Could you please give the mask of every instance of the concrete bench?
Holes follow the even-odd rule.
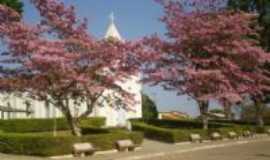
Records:
[[[220,133],[216,132],[213,132],[210,137],[211,137],[211,140],[222,140],[222,135],[221,137]]]
[[[122,152],[125,151],[134,151],[135,149],[135,145],[131,140],[127,139],[128,140],[120,140],[116,142],[116,146],[117,150]]]
[[[252,137],[254,135],[248,130],[247,130],[243,132],[243,137],[249,138],[247,137]]]
[[[266,132],[270,137],[270,129],[267,129]]]
[[[201,143],[202,141],[202,139],[200,135],[198,134],[190,134],[190,138],[189,136],[191,142],[197,143]]]
[[[87,143],[77,143],[73,145],[73,155],[76,157],[80,157],[84,156],[93,155],[95,151],[95,148],[91,145],[93,144]]]
[[[233,131],[229,131],[231,132],[228,132],[228,138],[231,139],[237,139],[238,137],[237,133]]]

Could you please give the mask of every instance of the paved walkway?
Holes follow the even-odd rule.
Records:
[[[238,145],[223,147],[212,149],[198,150],[198,151],[182,153],[169,154],[165,156],[163,156],[152,158],[144,158],[140,160],[270,160],[270,142],[262,141],[258,141],[254,143],[252,143],[242,144]]]
[[[185,143],[177,144],[173,145],[173,144],[160,143],[155,141],[145,140],[143,145],[143,149],[140,149],[135,152],[113,153],[106,154],[100,155],[94,155],[93,157],[77,158],[75,160],[217,160],[215,159],[224,160],[240,160],[259,160],[270,159],[270,136],[258,136],[260,137],[249,139],[241,139],[236,142],[230,140],[226,141],[214,142],[208,142],[200,144],[195,144]],[[49,158],[26,157],[22,156],[14,156],[10,155],[0,154],[0,160],[48,160]],[[247,152],[251,154],[256,157],[250,158],[241,158],[240,152],[244,157]],[[72,158],[66,157],[60,157],[59,160],[69,160]]]

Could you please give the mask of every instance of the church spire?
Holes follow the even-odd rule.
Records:
[[[115,17],[114,19],[114,15],[113,11],[110,15],[110,22],[111,24],[114,23]]]
[[[110,22],[105,35],[105,39],[113,38],[117,40],[122,41],[122,38],[115,24],[115,20],[114,15],[115,14],[111,13],[110,18]]]

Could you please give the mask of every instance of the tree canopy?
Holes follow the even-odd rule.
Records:
[[[132,63],[130,59],[131,54],[135,52],[136,45],[128,41],[124,42],[107,40],[98,40],[88,33],[87,28],[87,20],[78,18],[74,6],[66,6],[58,0],[31,0],[32,4],[36,7],[41,17],[41,22],[37,25],[28,24],[22,21],[16,21],[20,16],[18,13],[7,7],[0,5],[0,37],[7,47],[10,60],[4,61],[8,64],[15,62],[18,67],[10,71],[8,69],[1,72],[0,84],[0,88],[2,92],[22,93],[34,99],[46,101],[59,109],[66,118],[74,135],[80,136],[80,129],[78,125],[79,119],[86,117],[91,113],[94,106],[98,105],[100,96],[105,97],[106,100],[115,99],[119,99],[119,104],[128,110],[127,104],[133,103],[133,96],[121,87],[120,82],[124,81],[132,75],[137,73],[136,67],[131,67]],[[78,115],[72,114],[71,102],[78,104],[86,104],[86,111]]]
[[[23,11],[23,3],[19,0],[0,0],[0,4],[6,5],[7,6],[15,10],[20,13],[24,12]]]
[[[258,15],[258,20],[259,24],[264,28],[261,31],[261,45],[263,45],[263,47],[269,51],[270,51],[270,1],[268,0],[229,0],[228,3],[229,8],[236,10],[241,10],[247,12],[255,13],[255,11]]]
[[[256,28],[253,23],[255,15],[234,11],[221,10],[214,2],[218,1],[209,0],[207,4],[205,0],[196,0],[196,6],[203,6],[205,9],[197,8],[187,12],[182,3],[173,1],[161,1],[165,11],[165,15],[161,20],[167,25],[167,41],[156,36],[145,38],[146,49],[148,54],[152,54],[149,65],[144,72],[148,75],[147,81],[155,85],[160,83],[165,89],[177,91],[180,94],[187,94],[198,102],[202,113],[207,114],[208,102],[214,99],[220,102],[236,103],[242,101],[242,96],[246,94],[257,98],[263,96],[265,91],[270,89],[269,83],[268,73],[266,69],[262,67],[266,62],[270,60],[270,56],[262,47],[258,46],[258,42],[250,37],[258,36]]]

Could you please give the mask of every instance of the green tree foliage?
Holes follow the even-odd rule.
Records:
[[[228,2],[228,6],[230,9],[239,10],[245,11],[246,12],[259,14],[258,15],[257,21],[261,27],[259,31],[259,40],[261,44],[261,45],[265,50],[269,52],[270,50],[270,0],[229,0]],[[259,103],[254,106],[253,110],[255,110],[255,114],[253,114],[252,110],[250,111],[250,109],[245,111],[244,116],[245,117],[248,111],[251,112],[252,117],[253,116],[255,115],[257,120],[257,124],[261,126],[263,126],[264,122],[263,111],[264,107],[259,105],[261,104]],[[263,101],[263,103],[269,103],[269,93],[265,93],[266,97]],[[270,71],[270,64],[268,63],[264,66]]]
[[[253,11],[257,9],[257,6],[256,1],[258,0],[229,0],[228,2],[228,6],[233,9],[238,9],[246,11]]]
[[[242,106],[240,109],[240,119],[243,121],[255,122],[256,120],[256,115],[258,111],[258,110],[256,106],[251,105],[249,106]],[[270,108],[264,105],[260,108],[260,109],[262,113],[262,116],[265,122],[270,122]]]
[[[23,5],[23,3],[19,0],[0,0],[0,4],[3,4],[16,10],[17,12],[22,13],[23,9],[22,11]]]
[[[158,116],[158,111],[155,103],[148,95],[142,94],[142,106],[143,118],[146,119],[156,119]]]
[[[228,3],[229,8],[233,9],[240,10],[247,12],[251,12],[254,13],[254,12],[258,13],[258,21],[259,23],[262,27],[261,35],[261,39],[260,40],[263,47],[268,51],[270,51],[270,0],[229,0]]]

